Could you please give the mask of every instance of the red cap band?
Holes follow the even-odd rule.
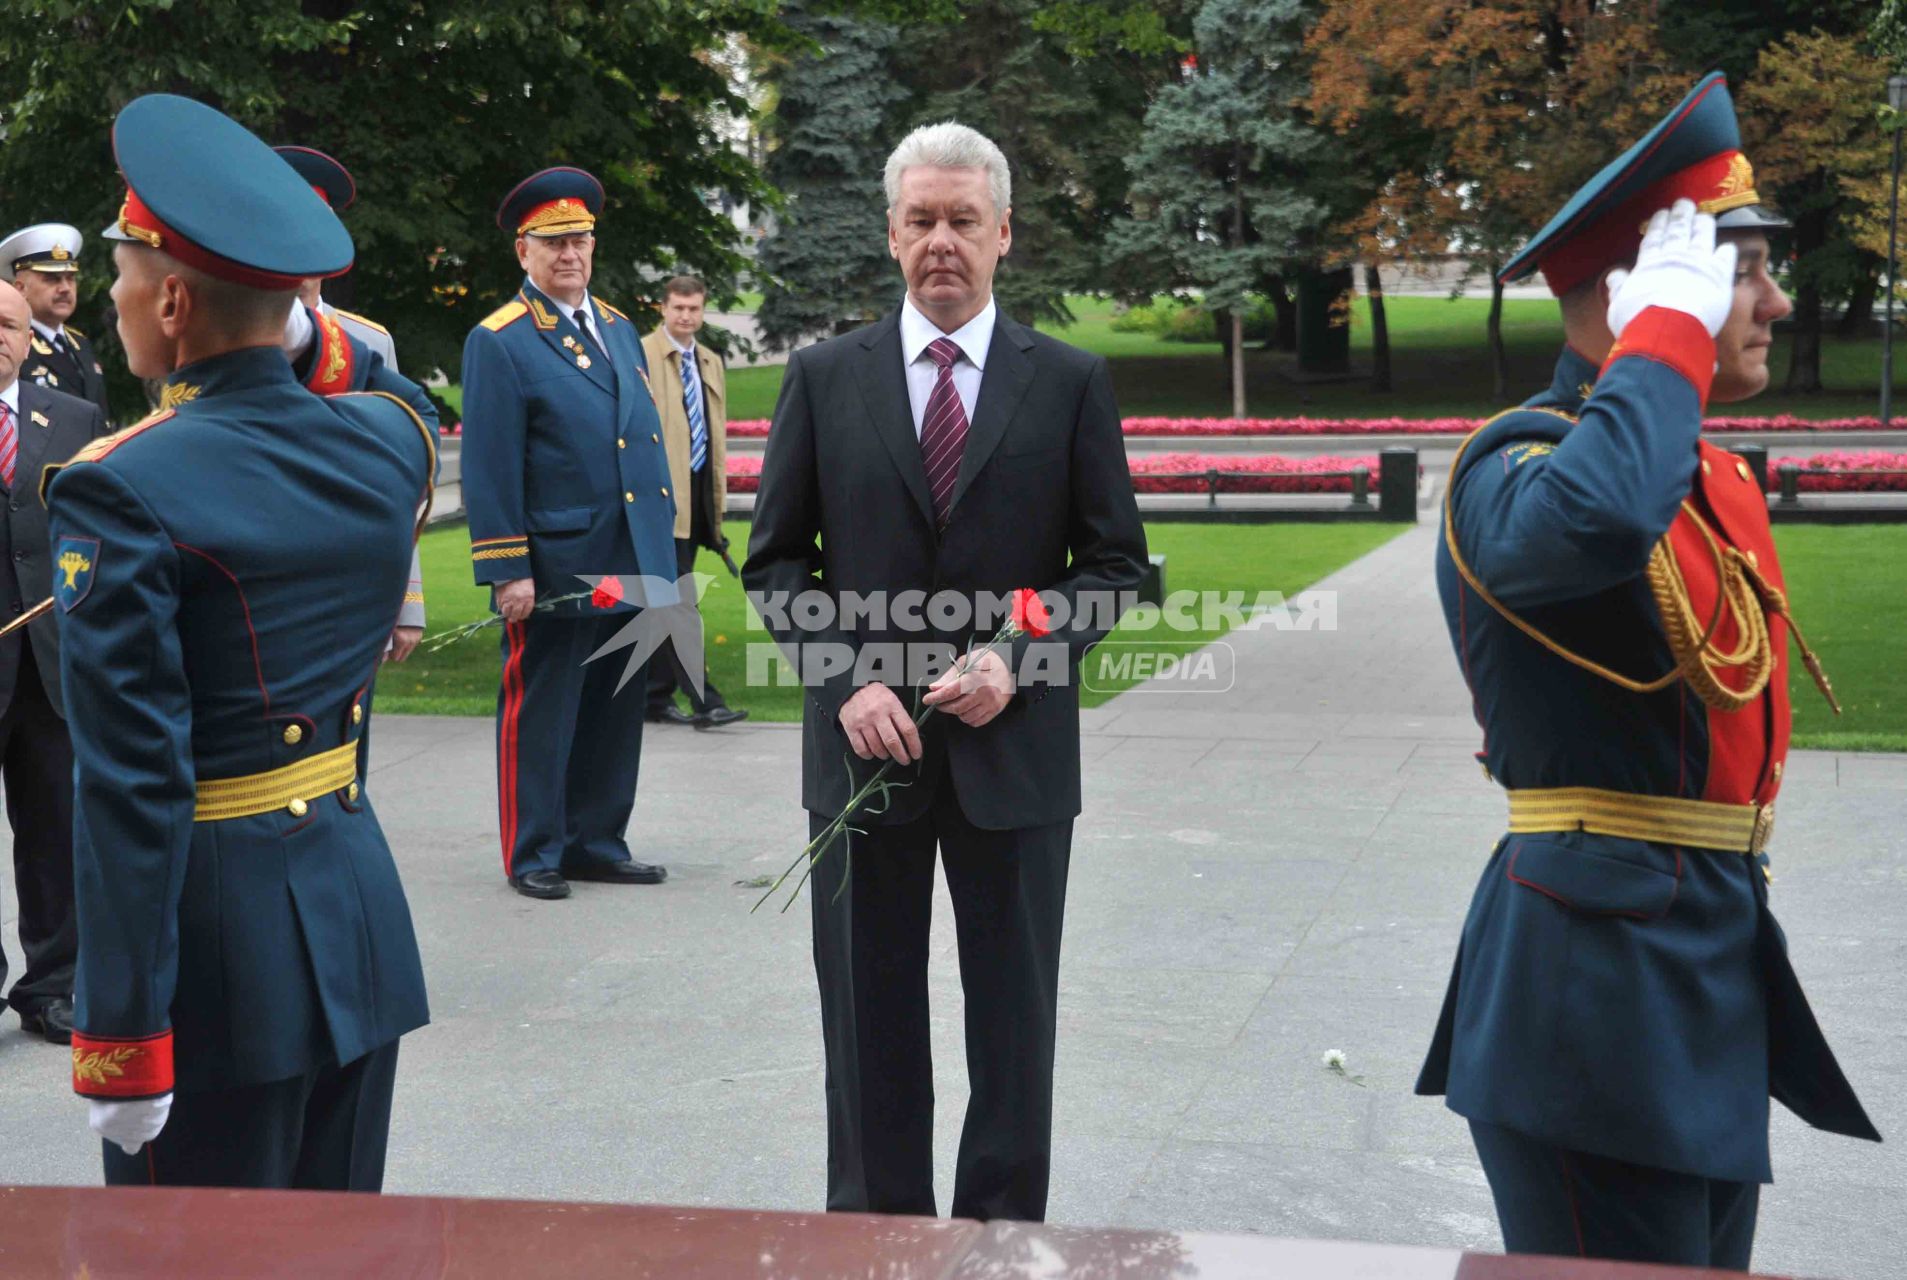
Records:
[[[244,286],[269,291],[296,291],[306,277],[285,275],[245,266],[204,249],[169,227],[148,208],[135,191],[129,188],[119,216],[119,229],[135,240],[166,253],[183,263],[216,278]]]

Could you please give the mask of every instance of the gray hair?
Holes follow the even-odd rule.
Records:
[[[976,130],[953,121],[919,127],[906,136],[888,157],[884,173],[884,187],[890,213],[899,203],[902,176],[907,169],[914,167],[978,168],[985,170],[996,215],[1004,214],[1011,204],[1011,180],[1007,160],[997,145]]]

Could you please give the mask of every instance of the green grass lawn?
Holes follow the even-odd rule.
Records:
[[[1907,525],[1848,526],[1777,525],[1776,538],[1793,611],[1831,680],[1845,714],[1835,718],[1791,648],[1791,689],[1795,746],[1852,750],[1907,751],[1907,664],[1903,664],[1903,637],[1907,637]]]
[[[1290,357],[1247,351],[1248,414],[1257,417],[1308,416],[1379,417],[1486,416],[1546,386],[1563,336],[1555,303],[1541,299],[1506,299],[1504,319],[1510,394],[1507,403],[1491,398],[1490,360],[1484,340],[1488,298],[1394,297],[1387,300],[1395,391],[1372,392],[1366,375],[1351,381],[1300,386],[1289,379]],[[1175,343],[1150,334],[1112,331],[1113,303],[1099,298],[1074,298],[1075,324],[1047,329],[1057,337],[1109,358],[1121,411],[1128,416],[1229,416],[1229,374],[1217,344]],[[1881,359],[1879,339],[1842,341],[1824,338],[1823,375],[1830,390],[1817,395],[1787,395],[1779,390],[1788,367],[1788,339],[1778,338],[1771,360],[1772,390],[1737,410],[1756,415],[1790,414],[1813,418],[1867,415],[1876,412]],[[729,371],[729,413],[735,419],[770,417],[781,380],[781,366]],[[1354,368],[1368,375],[1370,342],[1367,302],[1357,300],[1352,335]],[[1907,366],[1896,383],[1907,390]]]
[[[1240,526],[1165,524],[1147,526],[1151,551],[1167,555],[1167,588],[1172,591],[1239,591],[1250,601],[1262,589],[1292,594],[1396,535],[1399,526],[1360,523]],[[755,620],[738,582],[730,578],[717,557],[705,552],[696,568],[714,577],[702,601],[709,675],[732,704],[747,708],[757,720],[796,720],[801,714],[801,689],[780,683],[781,661]],[[497,632],[487,631],[433,654],[419,650],[406,663],[383,670],[377,692],[377,710],[386,713],[489,715],[494,709],[500,658]],[[422,552],[431,634],[488,614],[488,590],[471,585],[467,529],[453,526],[433,529],[423,539]],[[1224,625],[1210,631],[1178,632],[1161,623],[1146,632],[1122,626],[1113,639],[1175,654],[1193,649],[1223,634]],[[730,520],[725,530],[738,552],[748,544],[749,524]],[[1104,702],[1129,681],[1107,681],[1103,690],[1084,695],[1087,706]]]

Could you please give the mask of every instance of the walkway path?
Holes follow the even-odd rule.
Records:
[[[1469,758],[1476,739],[1430,586],[1431,527],[1424,523],[1320,585],[1337,593],[1337,631],[1234,633],[1238,685],[1226,696],[1137,689],[1088,717],[1086,811],[1077,828],[1062,983],[1053,1220],[1495,1247],[1491,1202],[1459,1119],[1411,1091],[1477,869],[1501,823],[1501,800]],[[816,1208],[824,1198],[821,1060],[805,901],[786,916],[747,913],[758,892],[736,883],[777,870],[801,845],[797,733],[781,726],[651,734],[634,830],[640,854],[668,862],[672,880],[659,890],[583,886],[569,903],[534,904],[505,890],[496,854],[490,725],[482,720],[388,717],[379,722],[371,793],[399,851],[424,946],[436,1022],[405,1043],[388,1181],[391,1191]],[[1907,1138],[1907,758],[1798,753],[1784,793],[1777,904],[1821,1016],[1882,1131]],[[1907,1157],[1815,1133],[1776,1111],[1776,1184],[1764,1198],[1762,1269],[1880,1280],[1907,1255]],[[0,1037],[0,1182],[94,1181],[83,1106],[63,1091],[64,1054],[22,1037],[10,1016]],[[943,891],[936,913],[933,999],[943,1211],[965,1095],[952,923]],[[1341,1048],[1360,1087],[1323,1070],[1320,1055]]]

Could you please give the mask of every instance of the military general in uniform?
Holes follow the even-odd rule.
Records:
[[[624,313],[588,292],[603,190],[596,178],[576,168],[554,168],[533,175],[507,194],[498,212],[498,227],[511,234],[526,277],[517,296],[473,328],[465,344],[462,478],[476,582],[489,586],[505,624],[496,732],[502,865],[511,885],[527,897],[567,898],[570,879],[644,885],[664,880],[664,868],[633,859],[624,835],[634,804],[642,737],[644,681],[617,697],[623,663],[589,659],[622,630],[639,604],[674,605],[676,509],[666,452],[637,327]]]
[[[300,282],[347,269],[353,246],[338,219],[272,150],[219,112],[181,97],[138,98],[118,116],[112,141],[128,190],[114,226],[118,327],[134,375],[164,379],[164,411],[84,449],[46,482],[62,643],[62,674],[75,748],[75,868],[80,931],[72,1079],[104,1144],[107,1182],[374,1190],[381,1185],[399,1037],[428,1021],[420,955],[392,853],[357,775],[357,742],[371,714],[372,681],[407,578],[407,540],[434,473],[435,435],[403,402],[376,394],[319,398],[298,385],[280,343]]]
[[[93,402],[107,422],[113,421],[104,372],[88,337],[68,322],[77,307],[79,260],[84,238],[77,229],[67,224],[49,223],[27,227],[0,241],[0,257],[32,310],[31,355],[22,370],[23,380]]]
[[[1819,1129],[1878,1139],[1809,1009],[1770,908],[1774,806],[1790,741],[1789,651],[1791,640],[1825,695],[1833,697],[1792,616],[1761,486],[1745,461],[1700,439],[1705,405],[1747,399],[1765,387],[1771,326],[1791,309],[1772,276],[1768,230],[1786,225],[1760,201],[1724,79],[1714,74],[1576,195],[1503,272],[1509,281],[1540,271],[1561,303],[1567,342],[1550,387],[1469,437],[1453,465],[1436,568],[1449,631],[1485,737],[1478,758],[1507,792],[1509,818],[1474,894],[1434,1042],[1417,1086],[1468,1119],[1509,1250],[1747,1269],[1761,1184],[1770,1180],[1770,1097]]]

